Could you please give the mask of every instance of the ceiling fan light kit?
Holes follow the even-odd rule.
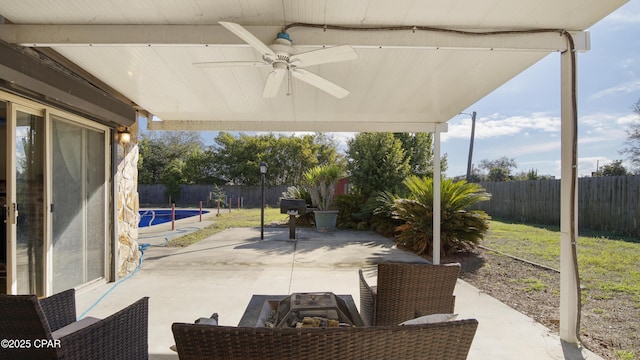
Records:
[[[218,23],[243,40],[261,54],[262,61],[230,61],[193,63],[193,65],[201,68],[239,66],[271,66],[273,70],[268,74],[263,92],[263,97],[272,98],[277,96],[284,78],[287,72],[295,78],[319,89],[337,98],[343,98],[350,94],[348,90],[304,68],[310,66],[337,62],[357,60],[358,56],[354,49],[348,45],[342,45],[303,52],[299,53],[292,45],[292,41],[289,34],[285,32],[280,32],[272,44],[268,46],[240,25],[229,22],[220,22]]]

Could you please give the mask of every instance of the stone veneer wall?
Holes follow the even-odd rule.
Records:
[[[117,193],[117,232],[118,243],[116,247],[117,251],[117,277],[120,278],[132,272],[137,266],[141,255],[138,246],[139,202],[137,185],[138,179],[138,171],[137,166],[139,153],[138,140],[138,122],[129,128],[131,135],[131,142],[127,144],[123,144],[118,141],[117,150],[117,173],[115,179],[117,185],[116,189]]]

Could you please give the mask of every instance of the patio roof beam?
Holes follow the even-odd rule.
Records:
[[[0,28],[0,39],[10,43],[32,47],[79,46],[244,46],[249,46],[220,25],[36,25],[2,24]],[[336,30],[295,26],[289,29],[295,45],[300,48],[348,44],[356,48],[466,49],[520,51],[540,51],[544,52],[563,51],[567,50],[567,43],[560,32],[545,32],[529,33],[524,30],[520,33],[487,35],[467,35],[449,32],[418,30],[376,30],[372,37],[372,31]],[[283,29],[279,26],[246,26],[244,27],[266,44],[272,43],[277,33]],[[577,51],[588,51],[590,47],[590,39],[588,31],[570,31],[574,38]],[[492,29],[467,30],[471,31],[488,32]]]
[[[53,66],[49,63],[14,46],[0,42],[0,88],[49,104],[102,121],[103,123],[111,125],[115,124],[129,126],[136,122],[135,111],[132,106],[110,96],[86,81],[81,80],[76,76]]]
[[[327,122],[299,121],[234,121],[214,120],[210,121],[202,120],[186,120],[172,121],[168,121],[147,121],[147,128],[150,130],[181,130],[204,131],[273,131],[274,128],[285,129],[292,131],[335,132],[361,132],[365,131],[372,132],[434,132],[436,128],[443,132],[447,131],[447,123],[411,122],[396,123],[388,122]]]

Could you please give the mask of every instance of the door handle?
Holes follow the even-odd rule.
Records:
[[[11,224],[16,224],[18,215],[17,205],[16,203],[12,203],[12,205],[9,209],[10,214],[7,214],[11,222]]]

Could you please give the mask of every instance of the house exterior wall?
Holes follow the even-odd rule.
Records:
[[[120,126],[127,126],[132,134],[132,141],[127,144],[122,144],[116,136],[111,137],[112,144],[106,148],[105,160],[111,164],[106,185],[110,188],[105,201],[111,205],[105,209],[106,215],[105,247],[109,249],[105,258],[105,279],[112,281],[133,271],[139,263],[140,255],[138,248],[138,212],[137,169],[138,153],[137,134],[138,130],[136,109],[120,97],[101,89],[94,80],[88,80],[73,71],[74,67],[65,67],[67,60],[50,51],[37,51],[0,41],[0,90],[11,102],[37,104],[38,108],[50,107],[58,111],[79,116],[86,125],[97,124],[111,129],[110,133],[115,134]],[[44,188],[40,193],[39,203],[44,205]],[[0,170],[3,174],[7,172],[6,163]],[[41,217],[47,216],[46,211],[37,215]],[[3,133],[0,138],[4,141],[7,134]],[[7,147],[6,151],[16,151]]]
[[[117,141],[117,153],[116,158],[117,166],[114,180],[116,184],[116,197],[117,201],[116,205],[117,213],[116,225],[118,242],[116,246],[117,257],[116,270],[116,274],[119,278],[125,276],[135,270],[139,263],[141,254],[138,247],[139,198],[138,193],[138,170],[137,166],[139,154],[138,137],[138,122],[129,128],[131,135],[131,142],[127,144]]]

